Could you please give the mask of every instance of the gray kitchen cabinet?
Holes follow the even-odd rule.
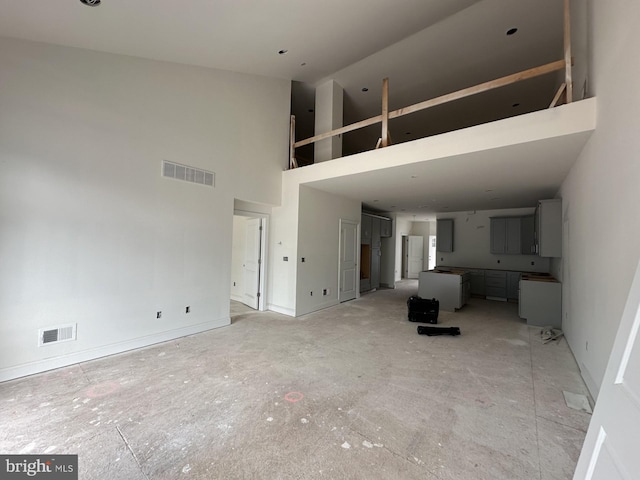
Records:
[[[507,298],[507,276],[505,271],[485,270],[485,294],[488,299],[489,297],[503,300]]]
[[[373,248],[371,251],[371,270],[370,285],[370,289],[376,289],[380,287],[380,272],[381,252],[379,248]]]
[[[392,220],[383,218],[384,219],[380,219],[380,236],[383,238],[388,238],[392,236]]]
[[[495,254],[521,254],[521,226],[520,217],[492,217],[490,220],[490,253]]]
[[[470,294],[473,295],[485,296],[485,270],[469,270],[470,278]]]
[[[363,214],[361,217],[361,244],[370,244],[372,235],[372,217],[368,215]]]
[[[454,252],[454,219],[437,219],[437,251],[444,252]]]
[[[381,229],[381,222],[379,217],[371,217],[372,226],[371,231],[371,242],[372,248],[381,248],[381,235],[380,237]]]
[[[520,221],[521,231],[521,254],[528,255],[536,255],[535,228],[535,215],[529,215],[521,217]]]
[[[562,257],[562,203],[561,199],[552,199],[550,200],[542,200],[538,202],[535,215],[536,219],[535,225],[536,229],[537,252],[540,257]]]
[[[507,272],[507,298],[511,300],[517,300],[519,297],[519,285],[521,274],[520,272]]]
[[[520,280],[519,316],[527,320],[527,325],[542,326],[548,326],[561,328],[562,324],[561,301],[562,294],[561,283],[553,281]]]

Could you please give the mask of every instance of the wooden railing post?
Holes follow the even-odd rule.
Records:
[[[382,86],[382,126],[381,143],[381,147],[385,147],[389,145],[388,131],[389,115],[389,78],[384,78]]]
[[[290,156],[289,161],[290,159],[289,168],[292,169],[298,167],[297,162],[295,156],[295,115],[291,115],[290,118]]]
[[[570,21],[570,0],[564,0],[564,49],[565,71],[565,78],[566,90],[565,92],[566,100],[567,105],[572,102],[573,91],[572,72],[571,34]]]

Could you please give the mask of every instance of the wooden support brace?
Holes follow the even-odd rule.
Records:
[[[562,95],[562,94],[566,92],[566,83],[562,83],[562,84],[558,90],[551,103],[548,108],[552,108],[555,107],[558,103]]]

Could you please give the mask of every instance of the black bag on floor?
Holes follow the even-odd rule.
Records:
[[[434,298],[432,299],[426,299],[416,296],[412,296],[407,300],[408,310],[408,320],[414,322],[436,324],[439,311],[439,301]]]
[[[455,336],[460,335],[460,331],[459,327],[438,327],[418,326],[417,329],[418,334],[423,335],[431,336],[442,335],[450,335]]]

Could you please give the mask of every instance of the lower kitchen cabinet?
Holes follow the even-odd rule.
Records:
[[[561,300],[562,294],[561,283],[553,281],[520,280],[519,316],[527,321],[527,325],[542,326],[548,326],[560,328],[562,325],[562,313]]]
[[[470,297],[470,278],[469,274],[465,272],[455,273],[439,273],[432,271],[424,271],[419,273],[418,295],[423,298],[434,298],[438,300],[440,310],[449,311],[454,311],[460,308],[467,303]]]
[[[507,299],[507,272],[503,271],[497,271],[487,270],[485,273],[485,296],[501,299]]]
[[[471,295],[485,296],[485,270],[469,270],[470,280],[470,291]]]
[[[507,272],[507,298],[510,300],[518,300],[519,296],[519,288],[520,276],[521,276],[520,272]]]

